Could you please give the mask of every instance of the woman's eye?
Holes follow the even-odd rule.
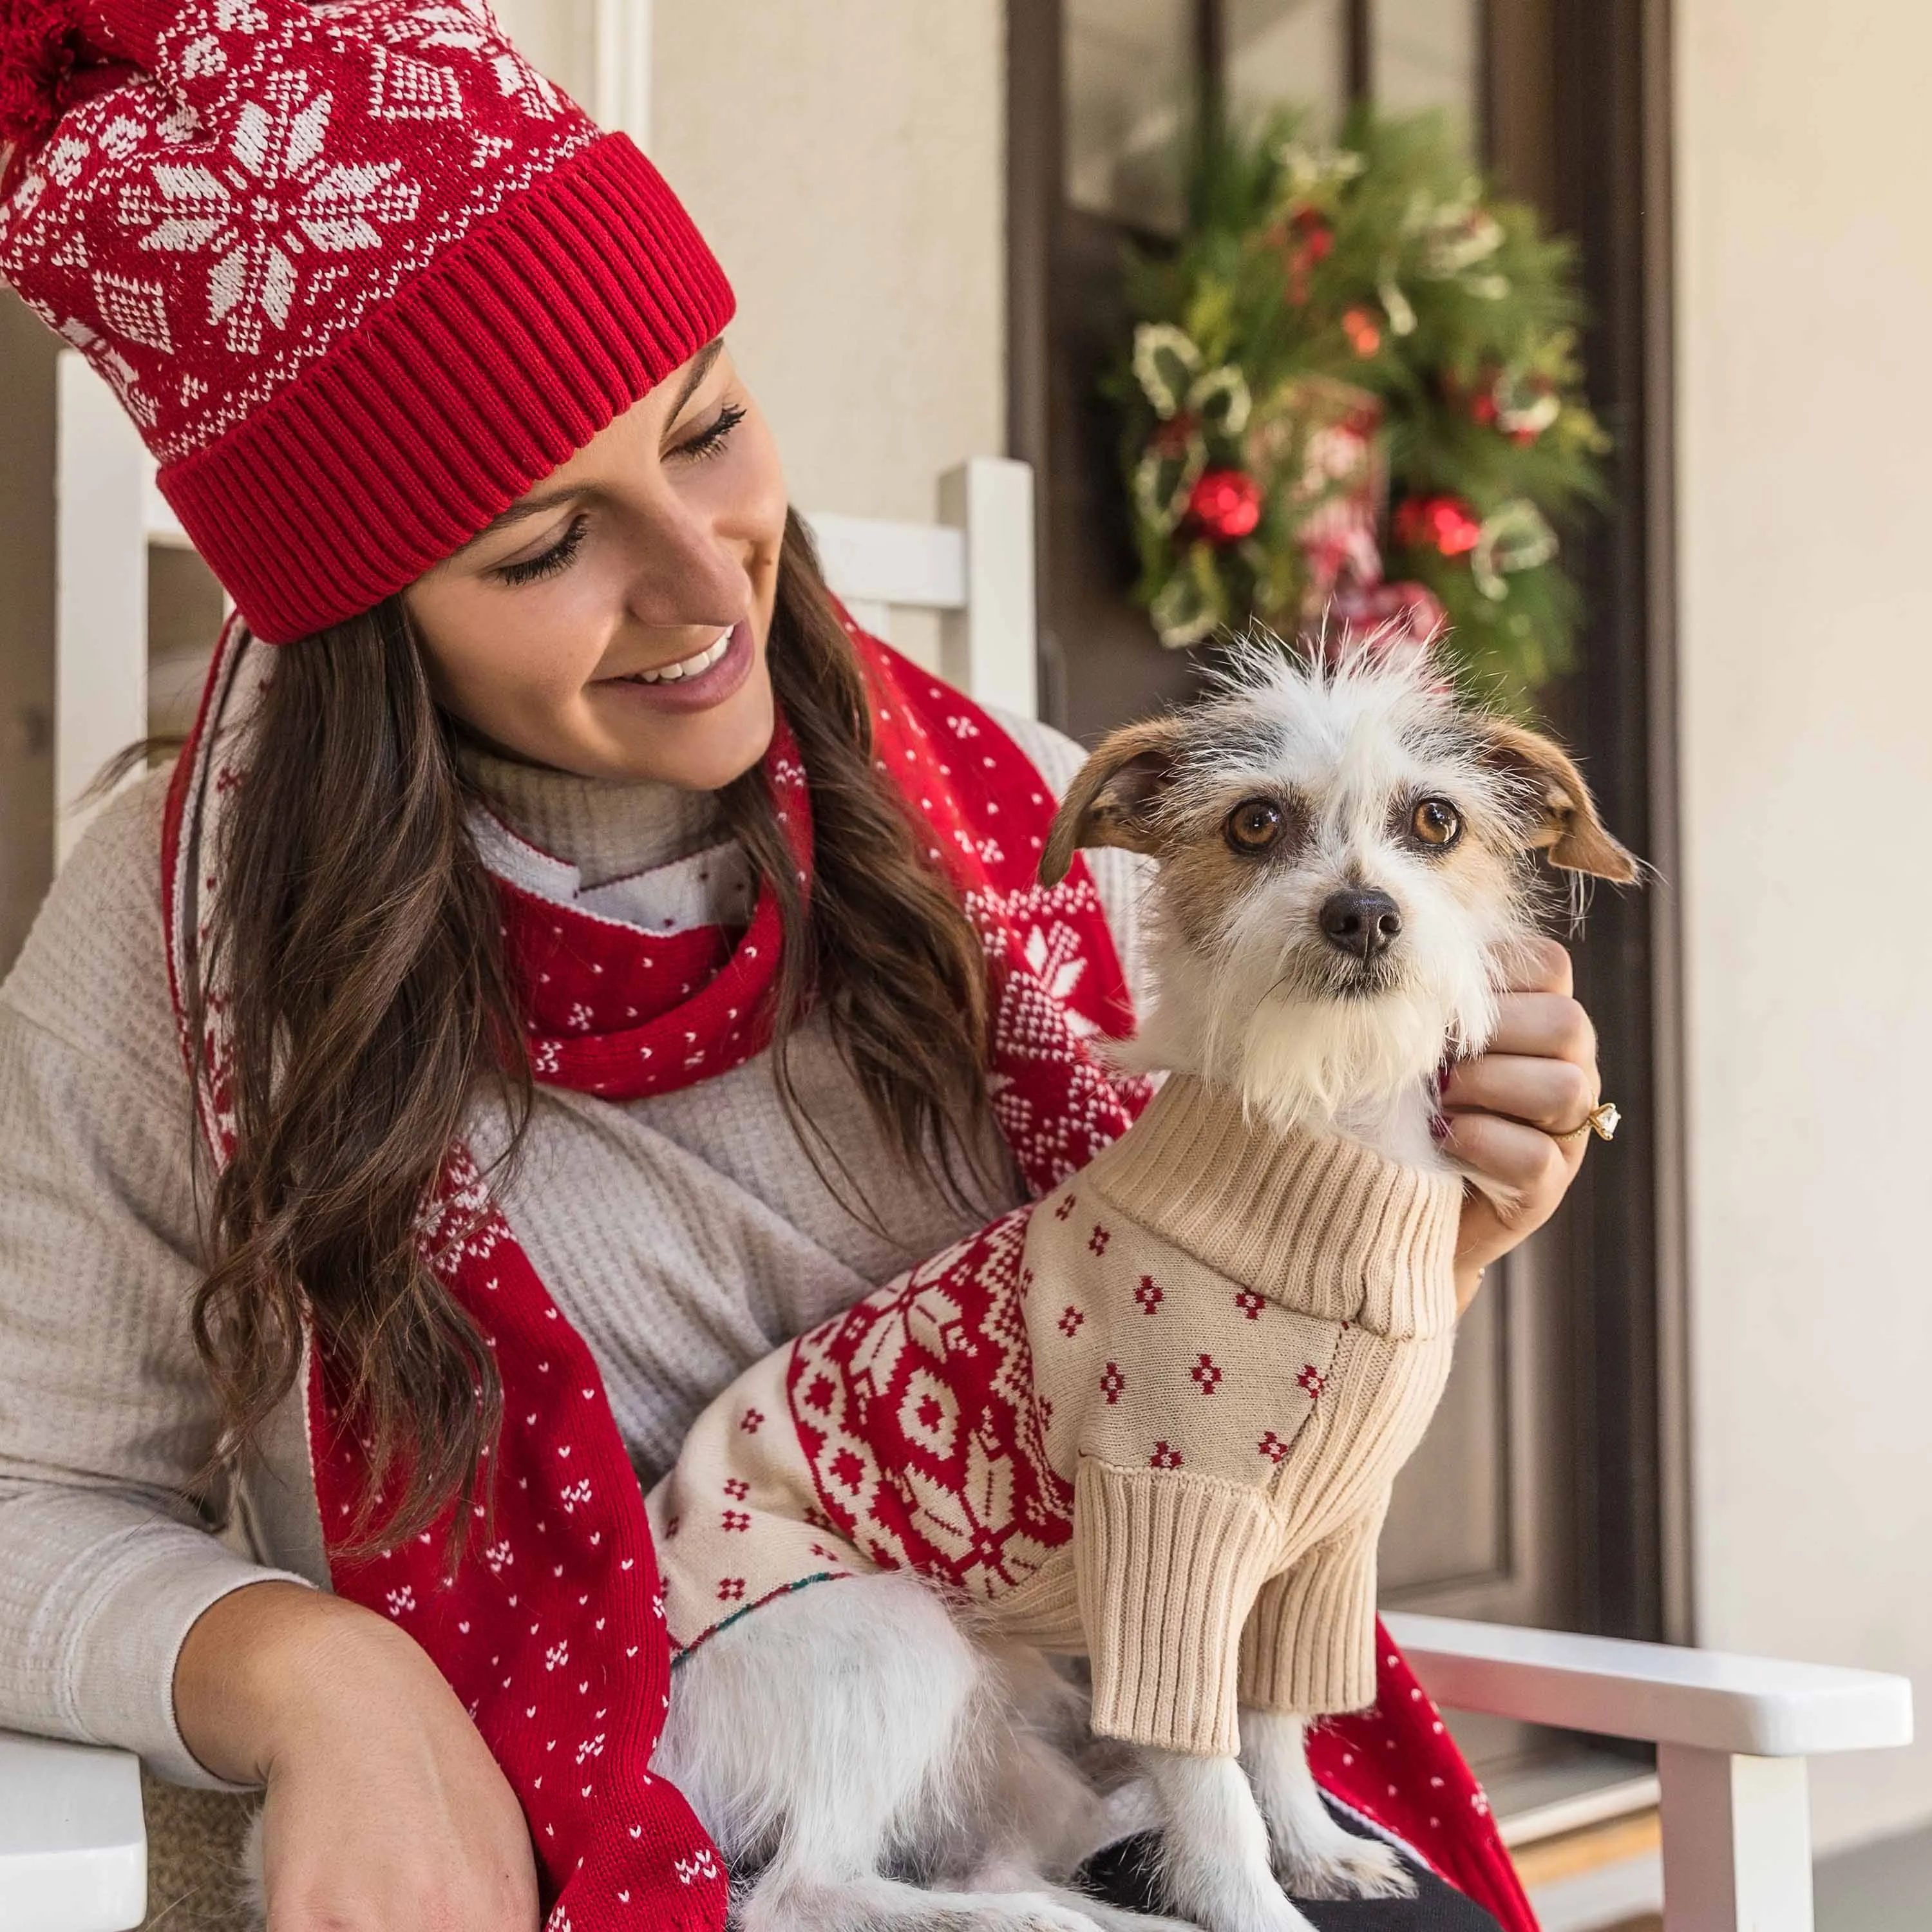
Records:
[[[588,516],[581,512],[574,517],[557,542],[537,556],[496,567],[492,574],[506,584],[520,585],[556,574],[568,566],[581,545],[588,526]]]
[[[1224,827],[1228,844],[1239,853],[1253,854],[1266,850],[1278,842],[1283,830],[1284,819],[1281,808],[1272,801],[1259,798],[1243,801],[1229,814]]]
[[[746,416],[746,411],[742,405],[731,404],[723,406],[716,418],[706,428],[676,446],[673,453],[681,458],[700,460],[719,452]]]
[[[1446,800],[1432,797],[1422,800],[1414,808],[1412,824],[1414,835],[1423,844],[1440,848],[1453,844],[1460,836],[1462,825],[1456,808]]]

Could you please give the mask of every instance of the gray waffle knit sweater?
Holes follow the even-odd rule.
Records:
[[[90,830],[57,882],[0,997],[0,1726],[132,1748],[164,1778],[212,1784],[182,1743],[171,1705],[174,1659],[194,1620],[224,1593],[272,1574],[327,1584],[298,1400],[285,1402],[230,1493],[190,1494],[212,1441],[217,1411],[188,1332],[189,1303],[201,1273],[190,1102],[167,989],[158,890],[162,778],[119,798]],[[783,1118],[764,1057],[693,1089],[626,1106],[546,1091],[505,1208],[521,1244],[598,1363],[620,1432],[646,1486],[669,1466],[697,1413],[752,1362],[1018,1198],[1017,1183],[964,1214],[910,1177],[888,1151],[828,1037],[808,1027],[795,1050],[799,1089],[844,1171],[863,1178],[883,1235],[832,1196]],[[478,759],[475,770],[508,824],[576,866],[601,904],[688,909],[708,873],[723,894],[742,888],[737,871],[692,858],[716,838],[706,802],[666,788],[578,780]],[[1138,860],[1111,850],[1094,855],[1096,881],[1130,976],[1138,974]],[[1058,790],[1078,768],[1079,748],[1042,726],[1004,721]],[[473,1126],[479,1154],[500,1141],[502,1123],[483,1117]]]

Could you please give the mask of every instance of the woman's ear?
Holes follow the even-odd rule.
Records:
[[[1109,844],[1148,854],[1157,850],[1150,808],[1172,773],[1184,729],[1180,719],[1168,717],[1150,720],[1123,728],[1104,740],[1076,776],[1056,812],[1040,862],[1039,877],[1042,884],[1056,884],[1065,876],[1077,848]]]
[[[1561,747],[1543,734],[1504,720],[1486,720],[1481,724],[1484,762],[1516,780],[1532,808],[1528,844],[1545,850],[1551,865],[1625,885],[1639,878],[1639,862],[1604,827],[1589,791],[1574,762]]]

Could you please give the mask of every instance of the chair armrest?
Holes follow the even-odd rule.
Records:
[[[1814,1932],[1806,1757],[1814,1754],[1903,1745],[1912,1738],[1911,1685],[1899,1676],[1676,1647],[1412,1615],[1390,1615],[1386,1624],[1432,1696],[1446,1706],[1658,1744],[1665,1932]]]
[[[1912,1686],[1902,1677],[1857,1670],[1788,1662],[1686,1648],[1415,1615],[1390,1614],[1385,1623],[1432,1698],[1447,1706],[1589,1732],[1754,1756],[1792,1757],[1904,1745],[1912,1738]]]
[[[146,1846],[137,1760],[132,1754],[0,1732],[0,1932],[122,1932],[140,1924],[146,1910]]]

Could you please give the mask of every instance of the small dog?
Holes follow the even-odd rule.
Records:
[[[1604,830],[1574,764],[1545,737],[1458,704],[1420,656],[1292,654],[1271,640],[1252,644],[1199,706],[1116,732],[1093,754],[1058,808],[1041,870],[1054,883],[1079,847],[1111,844],[1150,855],[1154,1004],[1123,1063],[1170,1077],[1148,1115],[1080,1176],[980,1238],[988,1256],[1024,1240],[1031,1310],[1066,1305],[1066,1336],[1082,1403],[1041,1402],[1045,1453],[1073,1487],[1074,1542],[1087,1523],[1088,1557],[1046,1551],[1003,1598],[965,1599],[904,1569],[880,1568],[830,1528],[790,1432],[748,1427],[783,1402],[804,1337],[720,1396],[650,1502],[682,1656],[657,1766],[688,1795],[739,1878],[734,1919],[748,1932],[1117,1932],[1186,1923],[1219,1932],[1307,1932],[1289,1897],[1376,1896],[1413,1888],[1393,1849],[1343,1831],[1321,1802],[1304,1748],[1309,1718],[1370,1700],[1375,1540],[1393,1472],[1419,1438],[1446,1372],[1455,1311],[1448,1259],[1463,1184],[1436,1138],[1438,1069],[1484,1047],[1536,908],[1535,851],[1572,873],[1630,882],[1636,862]],[[1372,1225],[1417,1228],[1414,1319],[1367,1318],[1383,1256],[1352,1250],[1343,1304],[1318,1306],[1272,1280],[1244,1287],[1198,1244],[1170,1253],[1174,1279],[1210,1284],[1170,1308],[1182,1355],[1077,1282],[1076,1244],[1104,1250],[1102,1164],[1139,1162],[1134,1189],[1164,1184],[1180,1108],[1211,1122],[1222,1154],[1286,1180],[1255,1191],[1252,1215],[1300,1213],[1294,1175],[1357,1172],[1399,1208]],[[1228,1628],[1194,1640],[1188,1622],[1222,1588],[1172,1582],[1145,1526],[1166,1497],[1225,1497],[1252,1546]],[[1180,1432],[1179,1359],[1202,1394],[1247,1370],[1258,1411],[1226,1394],[1190,1412],[1244,1424],[1245,1486],[1186,1472],[1195,1489],[1162,1488],[1181,1454],[1134,1432]],[[734,1556],[761,1534],[796,1541],[802,1569],[845,1587],[740,1592],[755,1611],[721,1619],[716,1579],[690,1524],[717,1518],[721,1486]],[[1070,1875],[1105,1843],[1143,1827],[1160,1831],[1167,1921],[1118,1911],[1069,1888]],[[1166,1592],[1184,1609],[1152,1639],[1106,1636],[1108,1602],[1133,1623]],[[958,1252],[868,1300],[944,1324],[917,1293]],[[1336,1664],[1310,1666],[1309,1618],[1345,1624],[1320,1652]],[[1238,1245],[1256,1232],[1217,1213],[1201,1240]],[[1048,1651],[1091,1656],[1091,1689],[1047,1660]],[[1346,1435],[1330,1413],[1352,1390],[1370,1422]],[[1179,1694],[1147,1690],[1136,1662],[1159,1674],[1196,1671]],[[1106,1540],[1094,1524],[1138,1510],[1142,1530]],[[1052,1340],[1028,1314],[1040,1390]],[[1142,1310],[1162,1292],[1142,1274]]]

